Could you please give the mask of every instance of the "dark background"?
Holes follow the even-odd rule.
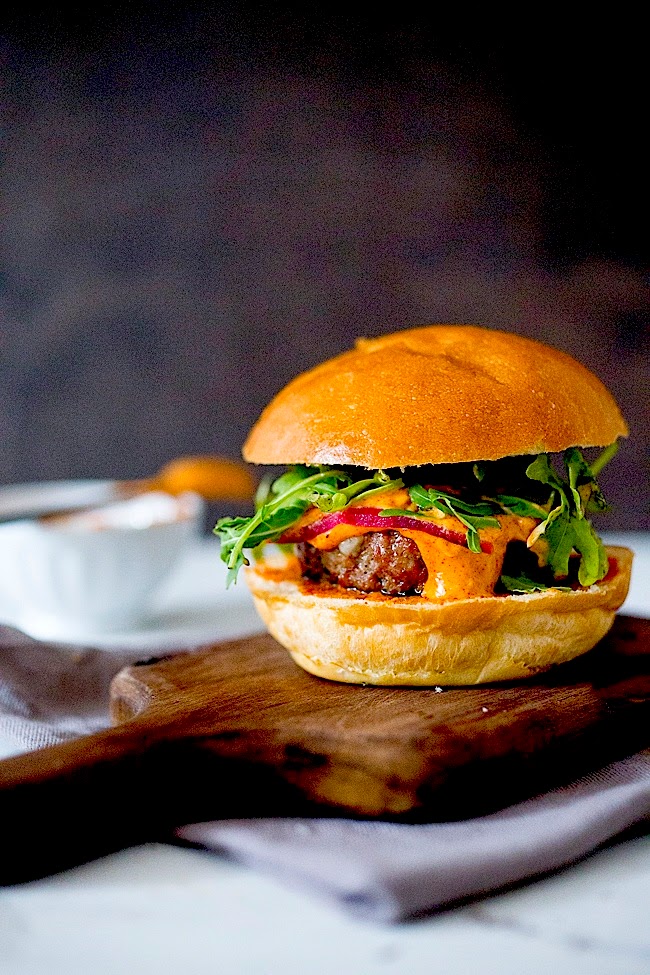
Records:
[[[28,11],[4,14],[0,44],[3,143],[0,311],[0,483],[66,477],[145,476],[175,454],[216,451],[236,457],[247,431],[270,396],[297,372],[352,345],[353,338],[435,321],[480,323],[537,337],[582,358],[615,392],[633,432],[604,481],[614,506],[606,527],[648,528],[648,270],[645,55],[642,26],[630,20],[578,27],[547,21],[525,27],[494,22],[441,31],[435,17],[295,15],[263,7],[243,15],[236,7],[110,7],[75,15]]]

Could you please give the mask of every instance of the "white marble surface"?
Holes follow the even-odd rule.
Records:
[[[411,923],[393,926],[372,925],[348,918],[333,907],[226,860],[195,851],[157,845],[138,847],[53,877],[0,891],[0,972],[4,975],[150,973],[284,975],[392,973],[458,975],[474,971],[483,975],[535,975],[550,972],[586,975],[646,975],[650,972],[650,839],[642,829],[563,871],[510,891],[496,894]],[[609,539],[630,546],[638,552],[632,587],[625,611],[650,616],[650,536],[618,536]],[[183,604],[181,589],[196,581],[190,601],[203,613],[201,626],[209,628],[210,616],[200,597],[204,581],[192,579],[193,567],[187,564],[172,585],[177,602],[169,617],[179,622],[191,608]],[[233,598],[228,636],[249,631],[257,625],[241,589]],[[204,566],[202,551],[196,565]]]

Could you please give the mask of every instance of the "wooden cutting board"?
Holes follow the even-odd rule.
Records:
[[[650,621],[619,616],[611,634],[586,656],[529,681],[458,689],[386,688],[330,683],[303,672],[270,636],[263,635],[128,668],[114,678],[111,703],[117,726],[99,734],[0,762],[0,881],[7,883],[43,874],[126,845],[167,836],[176,825],[219,818],[277,815],[345,815],[411,821],[468,817],[498,808],[570,779],[650,744]]]

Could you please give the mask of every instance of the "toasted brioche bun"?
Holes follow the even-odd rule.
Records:
[[[627,597],[633,553],[623,547],[609,547],[610,570],[606,579],[586,589],[564,592],[553,590],[532,594],[431,602],[418,596],[393,598],[376,594],[369,595],[300,579],[296,561],[288,560],[284,568],[269,566],[262,561],[245,572],[258,611],[274,638],[289,650],[296,663],[313,674],[336,681],[382,685],[466,685],[523,678],[572,659],[592,648],[610,630],[615,613]]]
[[[561,351],[517,335],[462,325],[434,325],[358,341],[355,348],[297,377],[272,400],[249,435],[243,450],[246,461],[263,464],[296,464],[355,465],[372,469],[497,459],[507,456],[561,451],[571,446],[604,446],[629,432],[612,395],[588,369]]]

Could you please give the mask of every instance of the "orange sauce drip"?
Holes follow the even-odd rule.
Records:
[[[468,549],[441,539],[417,531],[403,530],[400,533],[415,540],[428,572],[422,595],[432,601],[492,596],[500,575],[507,545],[510,541],[517,540],[525,541],[535,526],[535,519],[508,515],[496,516],[502,528],[485,528],[479,533],[482,541],[490,542],[493,547],[490,553],[473,553]],[[458,527],[457,519],[444,519],[449,528]]]

